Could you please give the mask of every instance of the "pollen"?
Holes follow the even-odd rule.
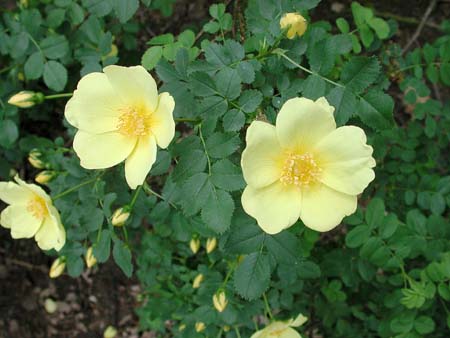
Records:
[[[117,127],[118,131],[124,135],[129,136],[144,136],[150,134],[151,119],[149,114],[141,109],[132,108],[122,109],[122,113],[119,117]]]
[[[46,204],[43,198],[37,195],[33,196],[28,202],[27,207],[27,211],[31,213],[34,217],[40,220],[44,219],[48,214],[48,212]]]
[[[322,170],[317,164],[312,154],[308,153],[299,154],[295,154],[289,153],[284,163],[280,180],[284,185],[294,185],[300,187],[307,187],[312,185],[317,181],[321,174]]]

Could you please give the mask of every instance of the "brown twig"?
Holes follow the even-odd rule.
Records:
[[[31,270],[37,270],[42,271],[42,272],[47,274],[48,272],[48,268],[38,265],[34,265],[27,262],[12,258],[6,258],[6,262],[14,264],[20,266],[24,267]]]
[[[416,40],[417,40],[421,33],[423,29],[428,18],[435,7],[437,3],[437,0],[432,0],[426,10],[419,24],[419,25],[411,38],[403,49],[401,55],[404,55]]]

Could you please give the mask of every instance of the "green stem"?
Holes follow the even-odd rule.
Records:
[[[45,96],[44,95],[44,99],[48,100],[49,99],[55,99],[67,97],[70,97],[74,94],[72,93],[60,93],[62,94],[57,94]]]
[[[287,56],[286,56],[282,50],[278,49],[272,52],[284,58],[292,64],[298,68],[312,75],[318,76],[319,77],[325,81],[338,87],[345,88],[345,86],[339,83],[333,81],[315,72],[314,72],[307,68],[302,66]]]
[[[45,59],[45,56],[41,48],[34,38],[30,34],[26,32],[27,35],[32,42],[36,47],[41,54],[44,59]]]
[[[133,195],[132,199],[129,206],[129,211],[131,212],[137,200],[139,194],[142,189],[142,185],[140,185],[135,191]]]
[[[92,183],[97,181],[103,174],[103,173],[94,178],[81,183],[58,194],[51,199],[54,201],[74,191],[75,191],[84,186]]]
[[[201,140],[204,150],[206,157],[207,157],[208,169],[209,176],[211,176],[211,161],[209,155],[207,151],[206,145],[203,137],[202,130],[202,125],[200,124],[198,128],[199,130],[199,136]]]
[[[234,326],[234,329],[237,336],[237,338],[241,338],[240,332],[238,327],[236,326]]]
[[[147,182],[144,182],[143,186],[142,186],[144,190],[147,194],[151,194],[168,203],[175,209],[177,209],[177,206],[171,202],[166,200],[164,197],[151,189]]]
[[[270,320],[273,320],[273,317],[269,304],[265,293],[263,293],[263,297],[265,308]]]

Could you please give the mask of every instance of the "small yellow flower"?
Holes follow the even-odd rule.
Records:
[[[118,332],[116,328],[112,326],[108,326],[104,332],[103,337],[106,338],[115,338],[117,336]]]
[[[52,278],[56,278],[60,276],[64,272],[66,264],[65,261],[65,257],[59,257],[55,260],[54,260],[51,266],[49,273],[49,277]]]
[[[215,308],[218,312],[223,312],[225,309],[228,303],[225,292],[224,291],[220,291],[220,292],[214,294],[213,297],[213,304]]]
[[[192,238],[189,244],[190,246],[191,251],[195,254],[197,253],[200,247],[200,240],[197,238]]]
[[[112,216],[111,223],[115,226],[119,227],[124,225],[129,218],[130,217],[130,213],[129,212],[124,210],[124,208],[120,208],[115,210]]]
[[[45,184],[51,181],[56,175],[57,174],[53,171],[49,170],[45,170],[43,171],[42,171],[35,176],[35,181],[40,184]]]
[[[280,20],[280,28],[283,30],[288,28],[286,35],[289,39],[293,39],[296,35],[300,37],[304,34],[307,28],[307,21],[303,16],[298,13],[286,13]]]
[[[217,240],[214,236],[213,238],[208,238],[206,244],[206,250],[208,254],[214,251],[217,245]]]
[[[175,129],[175,123],[172,115],[175,104],[173,97],[166,93],[158,94],[155,80],[142,66],[126,67],[112,65],[104,68],[103,73],[94,72],[85,76],[80,80],[72,98],[68,102],[65,108],[65,116],[68,122],[78,129],[74,139],[73,147],[81,161],[81,166],[87,169],[99,169],[112,167],[125,160],[125,175],[128,185],[133,189],[142,184],[156,159],[157,147],[166,148],[174,137]]]
[[[34,150],[30,151],[28,158],[29,163],[35,168],[40,169],[42,169],[46,167],[46,162],[45,164],[42,160],[42,154],[39,150],[35,149],[32,149]]]
[[[17,175],[14,180],[18,183],[10,182],[0,182],[0,199],[10,205],[0,213],[0,224],[5,228],[10,229],[12,238],[16,239],[21,238],[29,238],[34,237],[39,247],[43,250],[47,250],[54,249],[58,251],[64,246],[66,238],[65,230],[61,223],[60,216],[56,208],[54,207],[50,198],[41,187],[34,184],[25,183]]]
[[[88,268],[90,268],[96,264],[97,263],[97,259],[94,257],[93,252],[93,248],[91,247],[89,247],[86,252],[85,261]]]
[[[36,93],[31,91],[20,91],[20,92],[12,96],[8,101],[9,104],[14,105],[20,108],[29,108],[35,105],[36,102],[35,97]]]
[[[241,199],[244,210],[257,220],[260,227],[269,234],[275,234],[291,226],[300,218],[306,226],[317,231],[329,231],[340,223],[343,217],[355,212],[357,205],[357,197],[375,177],[374,172],[375,161],[372,156],[373,148],[366,143],[366,135],[362,129],[354,126],[345,126],[337,128],[333,114],[334,109],[323,97],[315,101],[304,98],[289,99],[282,107],[277,117],[276,126],[260,121],[254,121],[247,130],[246,141],[247,145],[242,155],[241,162],[244,178],[247,184]]]
[[[204,275],[203,274],[199,274],[194,278],[193,282],[192,287],[195,289],[199,288],[204,279]]]
[[[295,320],[291,319],[286,322],[277,321],[270,324],[263,329],[256,332],[250,338],[302,338],[300,334],[291,327],[298,327],[302,325],[306,322],[307,318],[300,314]]]
[[[198,333],[204,331],[206,327],[204,323],[202,322],[197,322],[195,325],[195,329],[197,333],[198,331]]]

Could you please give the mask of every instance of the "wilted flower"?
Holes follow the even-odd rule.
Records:
[[[142,184],[156,159],[157,147],[166,148],[174,137],[175,129],[175,123],[172,115],[175,104],[173,98],[167,93],[158,94],[155,80],[142,66],[126,67],[112,65],[104,68],[103,73],[96,72],[88,74],[80,80],[72,98],[68,102],[65,109],[65,116],[69,123],[79,129],[75,136],[73,146],[81,161],[81,166],[87,169],[99,169],[112,167],[125,160],[125,175],[128,185],[133,189]]]
[[[35,181],[40,184],[45,184],[52,180],[56,175],[55,171],[47,170],[43,170],[45,171],[42,171],[35,176]]]
[[[280,20],[280,29],[288,29],[286,35],[289,39],[293,39],[296,35],[301,37],[305,32],[307,28],[307,21],[303,16],[298,13],[286,13]]]
[[[257,220],[260,227],[269,234],[275,234],[291,226],[300,218],[307,227],[319,231],[328,231],[338,225],[344,216],[354,213],[357,206],[357,197],[375,177],[374,172],[375,161],[372,157],[373,148],[366,144],[366,135],[361,128],[353,126],[345,126],[337,128],[333,114],[334,109],[323,97],[315,101],[304,98],[289,99],[282,107],[277,117],[276,126],[260,121],[253,121],[247,131],[246,139],[247,145],[242,155],[241,164],[244,178],[248,185],[242,194],[242,204],[245,211]]]
[[[95,258],[93,254],[93,250],[92,246],[88,248],[86,252],[85,261],[88,268],[90,268],[96,264],[97,263],[97,259]]]
[[[114,338],[116,337],[118,332],[116,328],[112,326],[108,326],[104,332],[103,337],[106,338]]]
[[[37,103],[38,103],[42,102],[44,98],[42,93],[38,93],[30,91],[21,91],[18,93],[13,95],[8,101],[9,104],[14,105],[20,108],[29,108],[33,106]]]
[[[219,291],[213,295],[213,304],[215,308],[218,312],[223,312],[225,309],[228,303],[225,292],[223,291]]]
[[[125,208],[120,208],[115,210],[112,216],[111,223],[115,226],[120,227],[118,226],[123,226],[129,218],[130,216],[130,212],[126,211]]]
[[[200,247],[200,240],[197,238],[192,238],[189,245],[191,250],[195,255],[197,253]]]
[[[39,150],[35,149],[32,149],[34,150],[30,151],[28,158],[29,163],[35,168],[40,169],[42,169],[46,167],[46,162],[45,164],[42,160],[42,154]]]
[[[200,287],[200,285],[204,279],[204,275],[203,274],[199,274],[194,278],[193,282],[192,287],[195,289]]]
[[[301,338],[300,334],[291,327],[298,327],[302,325],[307,321],[306,317],[300,314],[295,320],[291,319],[287,322],[277,321],[270,324],[263,329],[256,332],[250,338]]]
[[[52,278],[56,278],[58,277],[64,272],[66,264],[65,261],[65,257],[61,256],[54,260],[51,266],[49,273],[49,277]]]
[[[208,254],[214,251],[217,245],[217,240],[214,236],[213,238],[208,238],[206,244],[206,250]]]
[[[0,182],[0,199],[10,205],[0,213],[0,224],[5,228],[10,229],[12,238],[16,239],[21,238],[29,238],[34,237],[39,247],[43,250],[47,250],[54,249],[58,251],[64,246],[66,238],[65,230],[61,223],[60,216],[56,208],[54,207],[50,198],[41,187],[34,184],[25,183],[17,175],[14,180],[18,183],[10,182]]]
[[[197,333],[198,331],[198,333],[204,331],[206,327],[204,323],[202,322],[197,322],[195,325],[195,329]]]

